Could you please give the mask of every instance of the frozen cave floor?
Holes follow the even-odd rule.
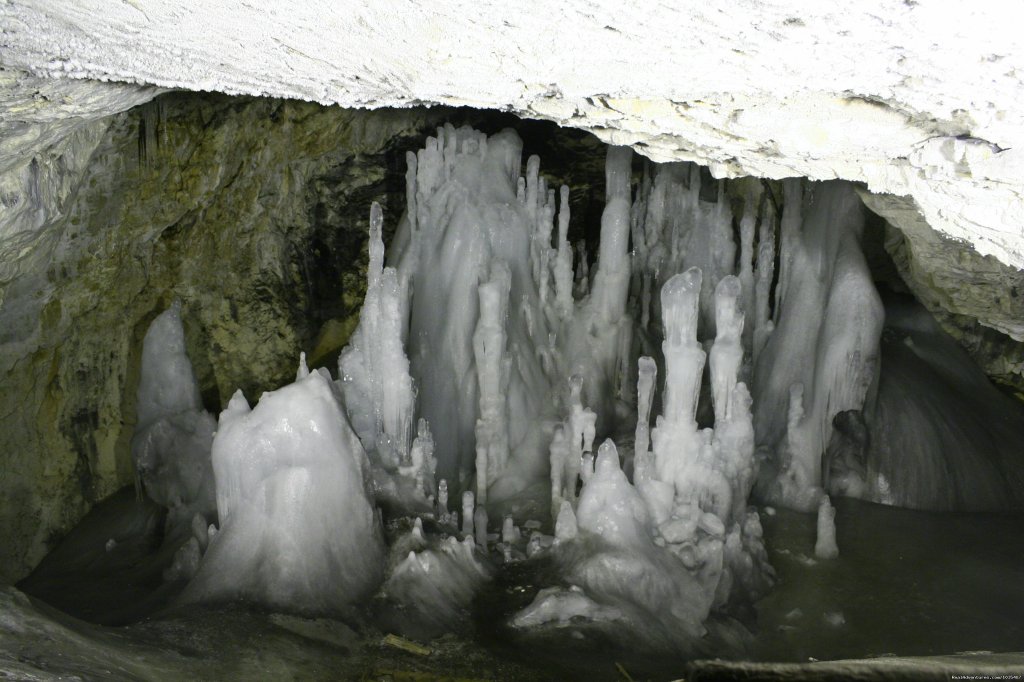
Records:
[[[479,595],[463,631],[424,642],[431,653],[414,653],[382,643],[395,619],[368,607],[339,619],[302,617],[239,604],[169,606],[182,584],[164,583],[161,577],[176,545],[162,537],[162,511],[125,490],[99,505],[20,585],[0,591],[0,679],[387,679],[588,680],[609,679],[662,679],[800,675],[901,677],[1024,671],[1024,514],[979,514],[918,512],[847,499],[836,499],[840,556],[833,560],[814,560],[815,516],[789,511],[760,509],[769,555],[780,577],[776,588],[756,605],[747,625],[754,634],[739,646],[716,652],[709,643],[709,661],[697,662],[632,653],[578,622],[518,637],[505,623],[516,609],[531,601],[544,581],[543,562],[498,565],[494,582]],[[736,625],[709,623],[710,640],[725,640]]]

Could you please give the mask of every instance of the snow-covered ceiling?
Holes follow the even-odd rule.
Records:
[[[108,95],[111,113],[133,100],[119,87],[96,86],[87,94],[69,79],[130,82],[142,85],[298,98],[351,107],[388,107],[430,103],[496,108],[589,130],[610,142],[629,144],[655,160],[686,159],[708,164],[717,175],[837,177],[865,182],[871,191],[900,196],[903,208],[916,206],[932,227],[1012,266],[1024,267],[1024,57],[1018,32],[1024,9],[1015,3],[948,0],[868,0],[864,2],[781,0],[638,2],[578,0],[524,2],[511,9],[505,0],[461,0],[429,4],[405,0],[253,3],[242,0],[44,0],[8,0],[0,5],[0,60],[6,68],[64,81],[68,95],[35,102],[35,109],[0,103],[4,122],[38,115],[40,107],[86,98],[94,105]]]

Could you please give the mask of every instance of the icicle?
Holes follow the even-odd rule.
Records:
[[[418,210],[416,201],[417,195],[417,157],[415,153],[410,151],[406,153],[406,157],[407,169],[405,178],[406,180],[406,215],[410,223],[411,233],[416,234],[418,227],[417,218]]]
[[[744,198],[744,212],[740,222],[740,265],[738,274],[740,287],[740,312],[747,317],[752,317],[754,313],[755,299],[755,293],[753,263],[753,245],[755,232],[757,203],[752,192],[747,192]],[[753,336],[755,325],[751,323],[744,326],[742,337],[742,349],[748,355],[752,353]]]
[[[578,267],[576,269],[574,291],[576,298],[581,298],[587,294],[590,290],[589,275],[589,264],[585,241],[581,239],[576,245]]]
[[[557,254],[554,266],[554,273],[556,297],[556,305],[559,316],[563,319],[568,319],[573,309],[573,298],[572,287],[573,283],[572,250],[567,238],[570,218],[569,197],[569,186],[563,185],[560,189],[560,204],[558,216],[558,231]]]
[[[623,315],[628,294],[630,267],[628,252],[629,228],[630,224],[629,213],[630,173],[631,149],[624,147],[609,147],[606,163],[606,188],[607,198],[601,221],[601,233],[597,268],[592,289],[592,295],[598,307],[597,316],[606,324],[617,323]]]
[[[786,297],[792,276],[793,262],[798,246],[802,220],[803,185],[801,180],[797,178],[784,180],[784,205],[780,229],[781,238],[780,249],[780,267],[776,293],[774,324],[778,325],[783,304]]]
[[[770,298],[772,281],[774,276],[775,254],[775,219],[773,205],[770,201],[766,201],[759,229],[759,241],[756,272],[754,315],[754,329],[752,343],[752,358],[755,365],[762,350],[773,328],[770,316]]]

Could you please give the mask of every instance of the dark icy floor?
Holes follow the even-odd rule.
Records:
[[[175,586],[161,586],[160,569],[169,559],[160,552],[160,512],[125,492],[101,505],[19,588],[0,591],[0,680],[105,679],[174,680],[184,679],[469,680],[666,679],[684,677],[691,662],[632,654],[573,625],[548,634],[512,640],[505,629],[492,625],[518,604],[532,599],[534,577],[522,567],[500,572],[492,586],[482,594],[461,635],[449,635],[427,643],[430,654],[409,652],[382,642],[387,633],[369,614],[354,614],[346,621],[271,613],[240,605],[168,608]],[[872,663],[811,664],[811,668],[689,668],[689,677],[803,677],[816,672],[823,677],[881,669],[897,677],[979,671],[1024,673],[1024,655],[1004,656],[1024,649],[1024,515],[921,513],[848,500],[837,500],[837,530],[841,556],[832,562],[813,560],[815,517],[782,510],[763,516],[770,557],[780,577],[776,589],[757,605],[752,635],[742,643],[742,658],[758,661],[801,663],[842,659],[872,659]],[[738,625],[734,622],[711,627],[723,639]],[[946,658],[903,660],[912,656],[942,656]],[[736,658],[736,648],[719,655]]]

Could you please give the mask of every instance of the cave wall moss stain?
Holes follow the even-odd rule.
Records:
[[[0,489],[6,502],[0,508],[0,582],[22,577],[95,502],[134,480],[129,456],[141,338],[149,322],[176,298],[183,301],[187,343],[208,407],[218,410],[238,387],[252,399],[290,379],[299,350],[318,351],[324,362],[345,343],[362,299],[367,210],[370,201],[404,189],[404,178],[390,178],[388,168],[404,171],[403,140],[418,138],[444,118],[445,109],[363,111],[278,100],[172,93],[134,110],[110,118],[88,161],[62,181],[73,187],[19,256],[17,270],[45,273],[42,280],[12,287],[15,278],[0,281],[0,307],[29,312],[6,320],[0,345],[3,392],[0,396]]]

